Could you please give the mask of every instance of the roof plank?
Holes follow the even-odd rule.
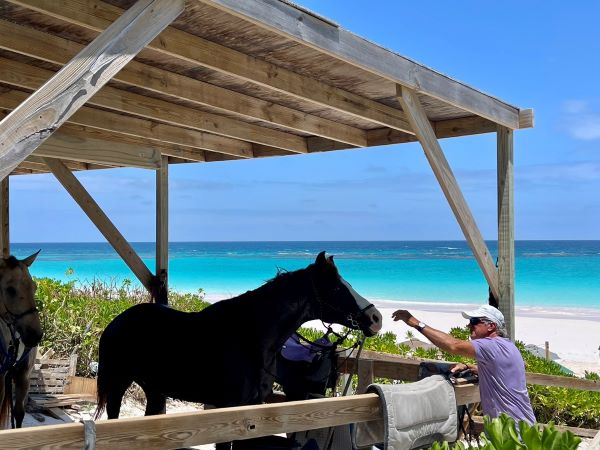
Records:
[[[183,9],[183,0],[140,0],[118,19],[61,70],[0,123],[0,180],[6,176],[42,143],[83,104],[92,96],[143,47],[180,14]]]
[[[131,60],[128,65],[115,75],[113,79],[140,88],[202,105],[210,106],[225,111],[274,124],[294,130],[323,137],[357,146],[367,146],[367,140],[363,130],[294,109],[217,86],[192,78]],[[10,22],[0,20],[0,34],[4,37],[0,42],[1,48],[56,64],[64,65],[83,48],[81,44],[31,28]],[[61,48],[62,52],[56,52],[56,48]]]
[[[242,2],[235,0],[196,0],[219,8],[229,13],[303,44],[358,67],[410,88],[417,92],[426,94],[513,129],[519,128],[519,110],[516,108],[400,55],[392,52],[365,39],[279,0],[246,0]]]
[[[150,56],[152,51],[199,65],[261,85],[277,91],[386,126],[411,133],[410,126],[402,111],[375,101],[329,85],[215,43],[170,27],[162,32],[160,36],[149,44],[141,54]],[[8,0],[8,1],[67,21],[94,31],[100,32],[122,13],[121,9],[101,2],[91,5],[84,2],[57,3],[53,0]]]
[[[307,153],[306,141],[303,137],[266,128],[260,126],[197,110],[180,105],[111,87],[105,86],[97,92],[93,98],[89,99],[88,104],[104,107],[119,112],[123,112],[166,123],[176,126],[188,127],[200,131],[205,131],[229,138],[237,139],[239,150],[231,149],[227,150],[227,146],[223,144],[224,152],[231,153],[237,156],[252,157],[250,144],[242,141],[254,142],[272,146],[299,153]],[[53,72],[26,64],[0,57],[0,81],[9,84],[28,89],[36,89],[46,79],[52,76]],[[217,149],[210,149],[216,151],[222,151]]]

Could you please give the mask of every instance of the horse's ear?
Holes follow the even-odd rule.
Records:
[[[36,252],[28,257],[22,260],[23,263],[28,267],[32,266],[31,265],[35,260],[38,254],[40,253],[41,249]]]
[[[324,264],[327,262],[325,254],[327,253],[325,251],[321,251],[318,255],[315,261],[315,262],[317,265]]]

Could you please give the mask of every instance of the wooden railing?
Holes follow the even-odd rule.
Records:
[[[171,449],[225,441],[254,438],[273,434],[307,430],[374,420],[381,418],[379,397],[373,394],[358,395],[303,401],[229,408],[146,417],[127,418],[116,420],[101,420],[96,422],[96,450],[148,450]],[[84,425],[80,423],[44,426],[15,430],[0,431],[0,450],[31,449],[84,450]],[[363,357],[358,362],[350,357],[341,370],[354,374],[354,367],[358,366],[360,386],[365,385],[370,378],[379,377],[415,381],[418,370],[418,361],[363,351]],[[564,377],[554,377],[528,374],[528,382],[532,383],[596,391],[600,391],[600,382]],[[455,388],[458,404],[472,403],[479,400],[478,386],[464,385]]]

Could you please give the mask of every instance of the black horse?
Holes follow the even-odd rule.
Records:
[[[162,305],[150,303],[137,305],[117,316],[104,331],[99,343],[98,402],[97,419],[106,407],[108,419],[118,418],[123,394],[134,380],[143,390],[147,397],[146,415],[165,413],[166,396],[174,398],[224,407],[263,403],[272,390],[277,352],[292,333],[306,321],[318,319],[362,330],[368,337],[381,330],[382,316],[376,308],[356,292],[339,274],[332,257],[326,257],[322,251],[315,262],[304,269],[280,274],[257,289],[228,300],[223,300],[195,313],[185,313]]]

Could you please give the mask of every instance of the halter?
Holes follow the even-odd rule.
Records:
[[[26,347],[20,358],[18,357],[19,349],[21,345],[21,341],[13,322],[9,322],[2,318],[0,319],[6,324],[11,336],[9,341],[5,343],[3,336],[0,334],[0,375],[5,374],[18,364],[28,357],[31,349],[30,347]]]
[[[0,316],[0,320],[4,322],[10,333],[10,340],[5,342],[2,335],[0,335],[0,376],[6,373],[12,368],[27,358],[32,348],[26,347],[20,358],[18,356],[18,352],[21,342],[18,331],[16,329],[15,325],[17,321],[30,314],[38,313],[40,311],[35,306],[19,314],[14,314],[4,305],[8,317]]]
[[[324,301],[317,288],[315,284],[313,279],[311,277],[311,283],[314,293],[319,305],[319,320],[325,325],[323,318],[323,306],[325,306],[336,312],[342,313],[343,315],[344,311],[343,310]],[[371,303],[370,303],[355,313],[348,313],[346,319],[351,325],[357,329],[360,329],[360,324],[357,319],[362,314],[368,309],[375,306]],[[328,330],[331,329],[330,325],[326,327]]]

